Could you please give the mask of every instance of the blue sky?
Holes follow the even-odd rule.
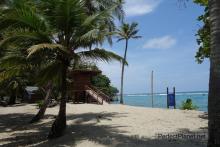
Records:
[[[193,2],[188,2],[186,7],[180,6],[176,0],[126,0],[125,9],[127,22],[132,22],[134,21],[139,23],[139,34],[143,37],[138,40],[129,40],[128,59],[129,65],[125,70],[125,83],[124,87],[125,93],[146,93],[150,92],[150,79],[151,71],[154,70],[154,78],[155,76],[154,88],[156,92],[165,92],[167,86],[171,87],[175,86],[178,91],[195,91],[206,90],[208,89],[209,67],[209,61],[207,60],[202,64],[197,64],[194,57],[198,47],[196,41],[195,33],[201,25],[196,19],[200,15],[203,13],[203,8],[192,3]],[[109,64],[103,63],[99,63],[99,66],[102,70],[111,80],[113,85],[119,88],[120,86],[121,65],[115,61]],[[122,56],[124,52],[124,42],[119,43],[115,42],[112,47],[105,45],[104,47],[112,50]]]

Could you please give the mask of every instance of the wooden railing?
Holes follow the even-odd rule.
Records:
[[[108,103],[110,103],[110,97],[103,93],[102,91],[95,87],[91,86],[86,86],[85,88],[92,91],[94,93],[98,96],[101,97],[102,101],[102,105],[103,104],[103,100]],[[98,97],[97,100],[98,102]]]
[[[88,87],[87,86],[87,91],[86,89],[87,94],[89,94],[95,101],[96,99],[97,104],[103,104],[103,99],[101,98],[100,97],[98,93],[92,89]],[[90,102],[91,102],[91,101],[90,100]]]

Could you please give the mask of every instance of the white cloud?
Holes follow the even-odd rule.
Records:
[[[126,0],[125,7],[125,12],[127,16],[138,16],[146,14],[151,12],[155,10],[156,7],[160,4],[161,0]]]
[[[143,48],[148,49],[148,48],[151,49],[168,49],[174,46],[176,43],[177,42],[176,39],[171,36],[167,35],[169,36],[157,37],[159,38],[153,38],[149,40],[144,44]]]

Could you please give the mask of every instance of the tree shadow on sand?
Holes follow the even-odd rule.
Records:
[[[208,120],[208,114],[209,113],[205,112],[201,115],[199,115],[199,119],[200,118],[207,120]]]
[[[154,139],[146,138],[137,136],[133,136],[125,135],[126,132],[122,131],[121,132],[121,128],[128,126],[114,126],[100,125],[99,122],[102,121],[110,121],[116,117],[126,117],[126,115],[121,113],[110,113],[105,112],[101,113],[89,113],[69,115],[67,117],[68,122],[71,121],[68,126],[67,130],[63,136],[54,140],[47,141],[47,135],[49,131],[54,118],[54,115],[48,115],[45,120],[36,124],[28,124],[28,121],[34,116],[31,114],[16,114],[0,115],[1,118],[0,123],[0,133],[11,133],[10,136],[0,139],[0,144],[4,147],[27,146],[77,146],[75,145],[82,141],[85,140],[104,146],[117,147],[167,147],[201,147],[206,146],[206,140],[184,139],[179,138],[177,139],[171,139],[155,137]],[[204,130],[200,130],[193,132],[189,132],[189,130],[178,130],[177,132],[173,132],[173,134],[184,133],[196,134],[200,134],[204,132]]]

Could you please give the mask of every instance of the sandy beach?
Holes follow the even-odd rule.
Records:
[[[66,147],[70,146],[77,147],[130,147],[138,146],[143,147],[201,147],[206,146],[207,138],[207,117],[205,113],[200,111],[172,110],[152,108],[145,108],[122,105],[104,105],[82,104],[67,104],[67,119],[68,127],[64,136],[57,139],[48,141],[46,137],[53,121],[58,111],[58,107],[48,108],[44,119],[38,123],[34,124],[28,124],[28,122],[38,110],[35,105],[26,104],[22,104],[12,107],[0,107],[0,146],[9,146],[13,147],[18,146],[60,146]]]

